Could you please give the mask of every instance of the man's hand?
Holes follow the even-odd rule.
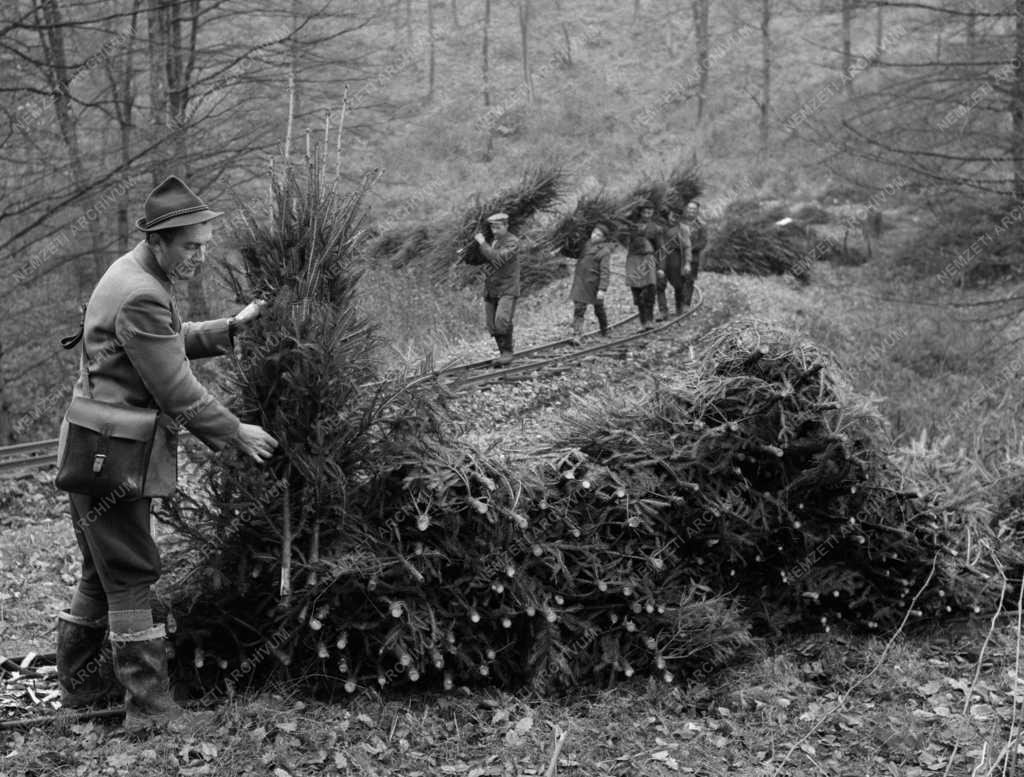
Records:
[[[682,273],[686,275],[690,275],[691,273],[692,266],[689,264],[684,264],[682,268]]]
[[[259,463],[267,461],[278,444],[275,438],[258,425],[241,422],[236,443],[241,450]]]
[[[659,269],[655,272],[657,273],[657,277],[660,281],[666,277],[665,271],[661,269]]]
[[[249,326],[254,321],[261,316],[262,310],[267,304],[266,300],[259,299],[250,303],[245,307],[231,319],[236,330],[243,330]]]
[[[485,237],[483,233],[477,232],[474,237],[475,241],[482,246],[486,241]]]
[[[598,290],[596,293],[596,298],[598,302],[603,302],[603,301],[605,297],[605,291],[603,290]]]

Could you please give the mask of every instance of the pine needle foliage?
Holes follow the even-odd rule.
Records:
[[[573,210],[560,217],[551,227],[547,241],[564,255],[573,258],[579,258],[595,226],[602,223],[612,232],[607,236],[614,239],[624,230],[629,213],[628,207],[624,208],[620,198],[604,190],[581,196]]]
[[[665,216],[670,212],[680,214],[687,203],[701,195],[705,188],[699,164],[679,162],[664,179],[649,177],[637,184],[627,194],[616,194],[603,190],[581,196],[572,211],[563,215],[550,228],[545,242],[570,258],[579,258],[595,225],[604,224],[611,230],[610,238],[623,243],[627,239],[630,219],[634,218],[642,203],[650,203],[656,214]]]
[[[780,275],[790,273],[803,282],[809,281],[809,270],[813,255],[805,237],[792,230],[783,229],[770,222],[744,220],[726,216],[716,228],[703,254],[703,262],[707,270],[764,276],[773,274]]]
[[[475,233],[482,232],[488,241],[494,239],[486,219],[494,213],[503,212],[509,216],[509,231],[520,236],[525,233],[530,222],[537,214],[554,211],[562,201],[568,184],[568,175],[562,167],[555,165],[543,165],[525,171],[516,183],[483,200],[479,196],[464,210],[439,226],[429,247],[427,256],[432,265],[440,271],[458,261],[477,266],[485,261],[474,238]]]
[[[716,330],[695,372],[635,404],[613,403],[613,410],[588,410],[577,416],[559,442],[573,446],[583,457],[577,473],[612,466],[642,511],[639,518],[665,539],[665,561],[684,579],[735,599],[758,632],[810,627],[841,621],[854,629],[877,630],[896,626],[917,594],[915,621],[976,612],[994,605],[1001,567],[1019,568],[1021,553],[1011,548],[987,556],[969,547],[1000,548],[996,532],[980,515],[947,509],[934,493],[908,485],[889,452],[884,424],[871,405],[851,392],[829,354],[786,333],[742,321]]]

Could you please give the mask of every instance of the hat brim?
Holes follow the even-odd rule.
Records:
[[[208,209],[171,218],[164,221],[160,221],[152,225],[148,225],[144,217],[140,217],[135,223],[137,229],[146,233],[160,231],[180,227],[203,223],[223,215],[223,212],[217,212]]]

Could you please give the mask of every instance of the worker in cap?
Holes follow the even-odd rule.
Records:
[[[625,271],[626,275],[626,283],[630,287],[634,303],[638,310],[641,329],[646,330],[653,328],[654,310],[657,280],[663,253],[662,231],[653,219],[654,208],[651,202],[645,200],[639,204],[637,217],[630,223]]]
[[[184,714],[169,692],[164,624],[155,624],[151,607],[151,587],[161,575],[161,560],[150,530],[151,497],[168,497],[175,491],[177,431],[182,426],[213,450],[236,447],[259,463],[267,460],[278,443],[260,426],[242,422],[195,379],[189,360],[231,352],[235,336],[260,316],[262,302],[252,302],[233,317],[198,323],[181,323],[173,299],[173,282],[191,278],[202,265],[213,234],[213,221],[222,214],[209,208],[181,179],[171,175],[150,192],[136,225],[146,237],[107,269],[91,294],[79,334],[66,339],[66,347],[82,344],[81,372],[73,393],[115,406],[157,408],[160,412],[141,498],[126,502],[118,491],[101,497],[88,493],[70,493],[70,514],[81,555],[81,574],[69,608],[58,615],[56,663],[64,707],[86,707],[123,698],[126,711],[124,725],[130,732],[180,728]],[[67,447],[68,419],[63,420],[57,460],[73,454]]]
[[[514,312],[520,291],[521,260],[519,254],[519,239],[509,231],[509,216],[500,212],[487,217],[487,222],[494,238],[489,242],[481,231],[474,238],[484,259],[485,274],[484,293],[486,324],[489,332],[494,338],[498,347],[499,354],[494,366],[505,366],[512,361],[514,352],[513,329]]]

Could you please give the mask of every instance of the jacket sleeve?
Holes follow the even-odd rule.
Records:
[[[219,450],[231,444],[238,435],[240,421],[200,384],[189,368],[184,336],[174,330],[170,308],[154,296],[144,293],[124,301],[115,318],[116,335],[123,343],[128,359],[160,409],[176,423],[186,427],[210,448]]]
[[[692,264],[692,246],[691,231],[689,227],[684,224],[683,228],[678,230],[681,261],[683,266]]]
[[[654,225],[650,230],[649,238],[655,254],[659,267],[663,268],[665,259],[664,257],[666,248],[664,238],[664,230]]]
[[[601,251],[599,258],[599,272],[598,289],[604,291],[608,289],[610,278],[611,247],[606,244]]]
[[[518,240],[513,239],[506,242],[499,248],[495,249],[492,245],[485,243],[480,244],[480,251],[486,258],[491,266],[492,270],[497,270],[514,258],[515,254],[518,249]]]
[[[182,334],[184,338],[186,358],[191,359],[198,359],[221,355],[231,352],[233,348],[233,341],[229,333],[229,319],[224,318],[201,322],[183,322],[182,327]]]

